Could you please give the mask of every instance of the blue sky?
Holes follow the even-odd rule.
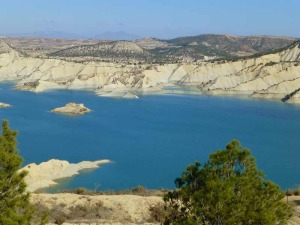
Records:
[[[0,11],[0,34],[19,33],[28,33],[40,31],[58,31],[70,33],[74,33],[87,36],[91,36],[108,31],[111,32],[123,31],[141,36],[167,38],[182,36],[194,35],[206,33],[224,33],[238,35],[274,35],[300,37],[300,0],[197,0],[2,0]]]

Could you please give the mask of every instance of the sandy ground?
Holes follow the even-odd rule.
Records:
[[[288,201],[292,203],[293,204],[294,204],[295,213],[293,217],[290,220],[288,224],[289,225],[299,225],[300,223],[300,196],[289,196],[288,199]],[[286,198],[285,200],[287,200]]]
[[[151,218],[149,208],[163,202],[162,198],[154,196],[146,197],[131,195],[104,195],[92,196],[61,193],[63,194],[32,194],[32,203],[40,203],[50,208],[61,206],[63,206],[62,210],[67,212],[71,206],[75,207],[79,205],[87,206],[96,205],[101,203],[101,211],[102,215],[101,218],[95,219],[91,219],[87,218],[78,220],[68,220],[62,224],[65,225],[96,225],[100,224],[117,225],[157,224],[159,223],[151,222]],[[288,223],[288,225],[300,225],[300,196],[290,196],[288,201],[294,205],[295,214]],[[55,224],[52,220],[48,225],[53,225]]]
[[[46,206],[50,209],[54,207],[62,207],[62,211],[68,212],[70,207],[75,207],[79,205],[90,206],[96,206],[100,204],[102,209],[99,213],[103,215],[98,219],[91,219],[87,218],[79,221],[66,221],[63,225],[72,224],[140,224],[156,224],[154,223],[150,223],[150,213],[149,209],[150,207],[163,202],[162,198],[154,196],[146,197],[139,196],[133,195],[105,195],[91,196],[72,194],[32,194],[31,199],[32,203],[40,203]]]

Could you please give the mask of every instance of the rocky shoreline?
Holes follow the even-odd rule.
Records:
[[[104,164],[110,163],[110,160],[87,161],[83,161],[77,164],[69,163],[68,161],[62,160],[53,159],[39,164],[32,163],[19,170],[22,171],[28,171],[28,175],[24,178],[27,185],[27,190],[31,192],[35,191],[42,188],[46,188],[57,184],[56,180],[60,179],[65,178],[71,177],[75,175],[78,175],[81,170],[88,169],[95,169]]]
[[[140,92],[146,94],[152,92],[153,90],[160,91],[165,87],[172,85],[179,86],[196,87],[200,91],[207,94],[220,95],[245,95],[255,98],[265,98],[281,100],[288,103],[300,103],[300,42],[295,42],[294,44],[286,48],[267,54],[234,60],[229,60],[223,59],[199,62],[188,63],[154,64],[147,63],[141,64],[126,64],[110,62],[98,62],[94,61],[84,62],[79,62],[65,61],[60,59],[46,58],[36,58],[23,55],[12,49],[8,49],[7,51],[0,54],[0,81],[17,81],[16,89],[28,91],[39,92],[47,90],[64,89],[89,89],[95,91],[97,95],[105,97],[113,97],[136,98],[135,92]]]

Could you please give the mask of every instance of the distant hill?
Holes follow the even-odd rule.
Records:
[[[61,39],[37,38],[5,38],[4,40],[14,48],[33,56],[56,58],[75,61],[86,61],[91,60],[100,61],[127,62],[133,63],[146,62],[162,63],[189,62],[218,58],[225,58],[229,59],[244,56],[250,56],[255,54],[259,54],[287,46],[294,42],[297,38],[284,37],[262,36],[240,36],[224,35],[206,34],[195,36],[174,38],[169,40],[164,40],[156,38],[149,38],[135,39],[138,37],[124,32],[107,32],[95,37],[96,39],[81,40],[77,39],[69,39],[65,38]],[[64,35],[52,33],[53,36]],[[72,37],[72,35],[66,33],[65,36]],[[45,34],[46,37],[51,34]]]
[[[52,57],[73,58],[86,58],[91,59],[91,58],[100,60],[105,61],[113,61],[111,62],[132,60],[141,61],[150,61],[151,54],[146,50],[141,47],[137,44],[133,42],[127,41],[109,41],[105,42],[101,42],[97,44],[88,45],[84,45],[72,47],[48,54],[48,56]]]
[[[267,52],[271,50],[281,48],[293,43],[296,39],[287,37],[257,36],[242,37],[227,35],[218,35],[207,34],[189,37],[183,37],[167,40],[163,40],[155,38],[145,38],[132,41],[109,41],[97,43],[98,44],[76,46],[64,49],[48,54],[49,57],[67,58],[70,59],[74,58],[84,60],[91,60],[127,62],[160,62],[164,63],[181,62],[188,62],[206,59],[219,58],[228,58],[244,56],[249,56],[254,54]]]
[[[263,36],[239,36],[227,35],[205,34],[202,35],[186,37],[181,37],[169,40],[167,42],[174,45],[185,46],[203,46],[211,48],[218,51],[224,51],[232,55],[241,56],[249,55],[257,53],[265,52],[276,48],[280,48],[290,44],[297,39],[289,37]]]

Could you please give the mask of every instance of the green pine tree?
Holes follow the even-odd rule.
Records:
[[[8,121],[3,121],[2,126],[2,133],[0,136],[0,225],[29,225],[33,216],[34,212],[33,208],[29,201],[30,194],[26,192],[26,185],[24,181],[24,177],[26,176],[27,172],[18,172],[22,163],[22,159],[19,155],[17,148],[16,149],[17,143],[16,138],[17,132],[9,129]]]
[[[286,224],[288,218],[292,215],[290,206],[283,201],[284,194],[278,186],[270,181],[266,181],[263,172],[257,169],[255,159],[251,155],[250,150],[243,148],[239,142],[235,140],[226,146],[226,150],[220,150],[210,155],[208,162],[202,167],[199,162],[189,166],[175,182],[178,188],[173,191],[168,193],[165,197],[166,206],[169,212],[165,224],[195,225],[199,224],[204,225],[272,225],[276,224],[281,225]]]

